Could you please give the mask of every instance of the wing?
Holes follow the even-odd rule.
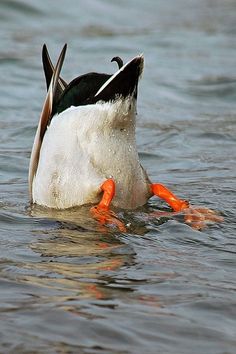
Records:
[[[54,71],[54,67],[51,61],[47,48],[47,47],[44,43],[42,51],[42,59],[45,77],[46,78],[47,90],[49,89],[50,84],[52,76]],[[61,96],[63,92],[67,86],[67,83],[59,76],[54,99],[54,103],[56,104]]]
[[[32,150],[31,154],[29,170],[29,189],[30,199],[32,202],[32,186],[33,180],[37,170],[41,147],[44,135],[50,120],[54,102],[56,97],[60,73],[64,59],[66,51],[67,45],[65,44],[61,52],[55,68],[55,70],[51,64],[51,69],[53,70],[46,98],[43,107],[39,121],[38,127],[36,133]],[[48,55],[49,63],[50,65],[50,59]],[[47,49],[45,53],[47,54]]]

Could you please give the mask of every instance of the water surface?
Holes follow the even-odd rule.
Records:
[[[236,117],[236,1],[179,0],[114,1],[99,0],[89,1],[24,1],[0,0],[0,75],[1,79],[0,112],[0,308],[0,352],[5,353],[163,353],[213,353],[236,353],[235,233]],[[90,218],[87,207],[63,212],[48,211],[38,207],[30,209],[28,201],[27,180],[29,157],[38,119],[45,93],[45,86],[41,62],[41,47],[45,41],[54,61],[63,44],[68,42],[68,51],[62,75],[68,81],[80,74],[90,71],[113,73],[116,68],[110,59],[119,54],[125,61],[140,53],[145,53],[145,69],[139,90],[137,136],[140,158],[153,181],[164,183],[182,197],[190,200],[193,204],[206,206],[219,211],[226,218],[223,224],[213,225],[201,232],[192,229],[184,223],[182,216],[152,218],[153,212],[169,208],[155,197],[144,207],[136,211],[118,211],[120,218],[130,225],[128,233],[123,234],[112,228],[103,230]]]

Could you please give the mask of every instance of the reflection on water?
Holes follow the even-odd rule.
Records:
[[[48,280],[53,278],[53,288],[62,289],[70,289],[70,291],[79,292],[79,297],[94,297],[98,299],[110,298],[103,289],[102,284],[108,280],[102,279],[103,276],[98,274],[105,272],[115,271],[125,264],[130,262],[130,256],[132,259],[129,248],[120,242],[118,238],[114,238],[112,234],[102,235],[96,232],[85,230],[81,231],[76,227],[72,230],[62,226],[57,230],[52,232],[48,231],[46,233],[47,238],[41,239],[37,242],[32,243],[31,249],[39,254],[45,260],[40,263],[32,264],[25,268],[35,274],[44,274],[39,280],[37,276],[33,277],[30,273],[25,280],[37,284],[48,286]]]
[[[63,0],[42,2],[2,0],[0,4],[0,26],[1,30],[0,59],[1,92],[0,99],[0,258],[0,353],[84,353],[88,354],[135,353],[180,353],[184,354],[213,353],[235,353],[235,203],[235,184],[236,86],[235,1],[179,0],[177,5],[170,1],[106,1],[80,2],[72,0],[67,7]],[[183,222],[183,215],[170,215],[167,206],[156,198],[151,199],[148,205],[135,211],[114,210],[128,227],[127,234],[111,227],[101,229],[90,216],[89,207],[76,208],[65,211],[55,211],[37,207],[30,208],[28,203],[27,178],[30,152],[39,114],[45,94],[45,84],[40,60],[41,48],[45,41],[48,46],[54,62],[63,43],[68,42],[68,51],[62,73],[63,78],[68,81],[78,75],[91,71],[113,73],[115,65],[109,60],[119,54],[125,61],[142,52],[145,57],[145,68],[139,91],[137,131],[138,148],[143,166],[147,169],[151,180],[166,184],[178,195],[196,204],[219,210],[226,220],[223,224],[211,226],[202,232],[195,231]]]

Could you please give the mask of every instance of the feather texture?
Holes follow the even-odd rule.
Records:
[[[51,117],[52,110],[53,106],[53,101],[57,86],[58,80],[65,55],[67,46],[65,45],[62,50],[53,73],[49,87],[40,117],[38,126],[35,137],[31,154],[29,170],[29,189],[30,199],[32,202],[32,182],[37,170],[41,147],[44,135]]]

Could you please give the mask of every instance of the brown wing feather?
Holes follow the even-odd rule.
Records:
[[[66,51],[67,45],[65,44],[61,52],[53,73],[46,97],[41,114],[32,149],[30,161],[29,172],[29,189],[30,199],[32,202],[32,187],[33,179],[37,171],[38,164],[40,153],[40,151],[44,135],[51,117],[52,110],[53,104],[54,99],[58,85],[58,81],[60,73],[64,59]]]
[[[47,86],[47,90],[48,90],[51,80],[54,71],[54,67],[50,58],[46,44],[44,44],[42,50],[42,59],[45,77]],[[58,92],[57,96],[60,96],[63,92],[67,86],[68,85],[59,75],[58,82],[58,86],[57,88]]]

